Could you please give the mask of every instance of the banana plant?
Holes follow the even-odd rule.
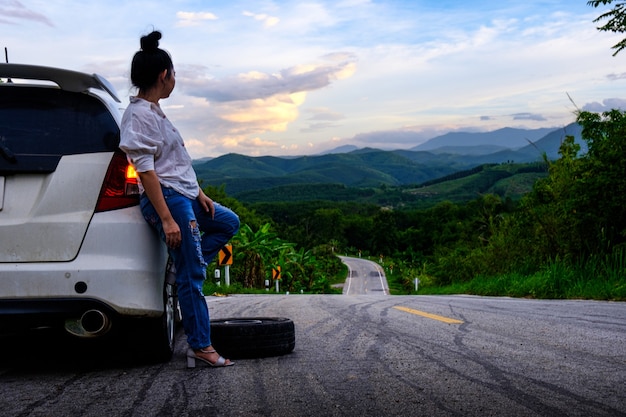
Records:
[[[280,259],[284,257],[283,254],[294,250],[295,244],[287,242],[277,237],[276,234],[270,231],[270,224],[267,223],[260,226],[256,232],[251,229],[247,224],[242,225],[238,233],[233,239],[233,249],[234,260],[233,265],[235,281],[239,281],[245,288],[262,288],[271,268],[279,263]]]

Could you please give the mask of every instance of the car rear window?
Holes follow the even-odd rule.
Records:
[[[61,157],[67,155],[113,151],[119,147],[119,126],[104,104],[97,99],[86,94],[65,91],[55,88],[16,86],[2,85],[0,89],[0,175],[23,172],[51,172],[55,170]]]

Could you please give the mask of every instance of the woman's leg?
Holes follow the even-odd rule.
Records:
[[[240,223],[238,216],[231,210],[214,201],[215,213],[212,219],[209,213],[205,212],[197,201],[194,201],[194,211],[199,223],[200,231],[202,232],[201,245],[201,249],[204,260],[207,265],[212,261],[222,247],[237,233]]]
[[[180,247],[174,250],[170,249],[176,268],[176,278],[178,299],[182,314],[182,321],[189,346],[195,350],[205,348],[211,345],[209,313],[207,304],[202,291],[203,283],[206,277],[206,269],[207,265],[202,254],[200,232],[193,208],[193,201],[170,189],[164,188],[163,193],[171,213],[181,230],[182,241]],[[142,200],[142,210],[147,221],[157,229],[164,240],[161,222],[152,206],[145,196]]]

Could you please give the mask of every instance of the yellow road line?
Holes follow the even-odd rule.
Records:
[[[463,321],[446,317],[428,313],[422,311],[416,310],[409,308],[400,306],[396,306],[392,308],[402,311],[421,316],[432,319],[451,324],[462,324]]]

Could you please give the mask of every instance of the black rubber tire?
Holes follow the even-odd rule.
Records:
[[[165,282],[163,294],[164,302],[164,311],[161,317],[150,319],[141,319],[131,320],[128,324],[127,332],[131,341],[131,345],[142,360],[148,363],[158,363],[170,361],[175,347],[176,321],[177,299],[175,286]]]
[[[283,355],[292,352],[295,346],[295,327],[293,321],[287,318],[249,317],[251,318],[230,318],[215,320],[211,320],[211,339],[213,346],[222,356],[233,359],[242,358],[258,358]]]

